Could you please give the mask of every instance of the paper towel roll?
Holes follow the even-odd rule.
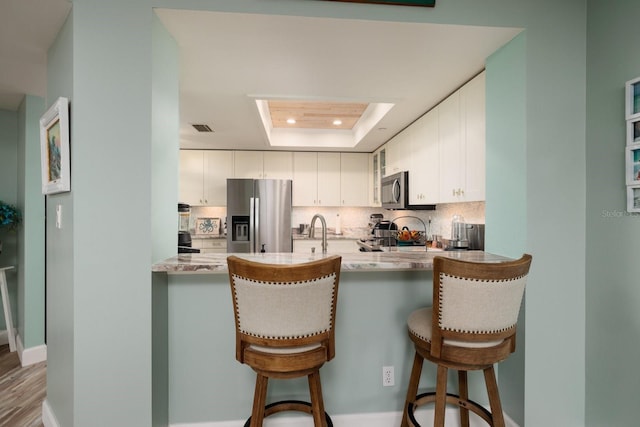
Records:
[[[335,229],[335,233],[336,235],[340,235],[342,234],[341,229],[341,221],[340,214],[337,214],[336,219]]]

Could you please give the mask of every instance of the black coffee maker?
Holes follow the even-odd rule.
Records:
[[[396,246],[395,231],[397,231],[397,225],[391,221],[384,219],[383,214],[372,214],[370,217],[369,225],[371,232],[374,245],[381,246]]]
[[[178,246],[177,244],[178,253],[200,253],[199,249],[192,248],[192,239],[189,231],[190,215],[190,205],[183,203],[178,203]]]

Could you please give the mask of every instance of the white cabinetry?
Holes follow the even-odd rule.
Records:
[[[200,249],[200,253],[227,253],[226,244],[226,238],[219,238],[213,239],[209,238],[205,239],[199,238],[192,238],[192,247]]]
[[[235,151],[234,156],[234,162],[235,178],[270,179],[292,179],[293,173],[292,152]]]
[[[460,196],[462,184],[461,180],[462,154],[460,124],[460,96],[459,92],[455,92],[438,105],[439,115],[439,161],[441,168],[440,172],[439,195],[439,202],[446,203],[460,201],[459,196]]]
[[[328,239],[327,244],[327,253],[349,253],[358,252],[359,248],[355,240],[349,239]],[[311,253],[313,247],[316,253],[322,253],[322,241],[318,239],[311,240],[306,239],[302,240],[293,240],[293,253]]]
[[[439,124],[440,192],[439,200],[441,203],[485,200],[485,80],[483,72],[445,100],[438,106]]]
[[[234,178],[246,178],[259,179],[263,177],[263,151],[234,151]]]
[[[410,128],[407,128],[398,134],[387,143],[385,149],[386,154],[385,171],[385,177],[402,171],[407,170],[408,166],[411,132]]]
[[[192,205],[226,206],[226,178],[233,176],[233,152],[229,151],[209,150],[180,150],[180,201]]]
[[[410,204],[417,205],[433,204],[438,203],[439,199],[440,166],[439,157],[438,107],[436,107],[420,118],[411,126],[412,130],[412,134],[410,139],[411,153],[409,161],[409,196]]]
[[[318,159],[318,183],[317,187],[318,201],[318,205],[327,206],[340,206],[340,153],[317,153]]]
[[[317,206],[317,187],[318,183],[317,174],[317,153],[311,152],[293,152],[293,187],[292,202],[294,206]]]
[[[272,179],[293,179],[293,152],[269,151],[263,152],[264,158],[263,178]]]
[[[293,206],[340,206],[340,153],[293,152]]]
[[[368,187],[368,163],[369,155],[362,153],[340,153],[340,192],[341,206],[367,206],[369,198]]]

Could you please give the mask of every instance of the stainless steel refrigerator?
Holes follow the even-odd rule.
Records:
[[[269,252],[292,252],[292,226],[291,222],[292,200],[292,180],[256,179],[227,179],[227,252],[232,253]]]

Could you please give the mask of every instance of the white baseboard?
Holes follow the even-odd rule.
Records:
[[[45,344],[26,349],[24,348],[20,335],[16,335],[16,347],[19,358],[21,362],[21,366],[24,367],[35,364],[41,362],[46,361],[47,357],[47,348]]]
[[[368,413],[358,414],[336,415],[331,417],[333,422],[334,427],[396,427],[400,424],[402,417],[402,412],[386,412],[384,413]],[[292,416],[271,419],[267,418],[264,423],[264,427],[313,427],[313,420],[308,416]],[[199,423],[182,423],[170,424],[170,427],[243,427],[247,420],[236,420],[232,421],[211,422]],[[460,427],[460,422],[457,408],[448,408],[445,417],[445,427]],[[432,420],[434,411],[433,408],[424,408],[417,411],[417,421],[422,422],[421,420]],[[470,427],[486,427],[486,423],[474,414],[470,414]],[[505,423],[506,427],[519,427],[512,419],[505,414]],[[431,425],[428,421],[424,421],[422,425],[427,426]]]
[[[57,420],[46,398],[42,405],[42,422],[45,427],[61,427]]]

